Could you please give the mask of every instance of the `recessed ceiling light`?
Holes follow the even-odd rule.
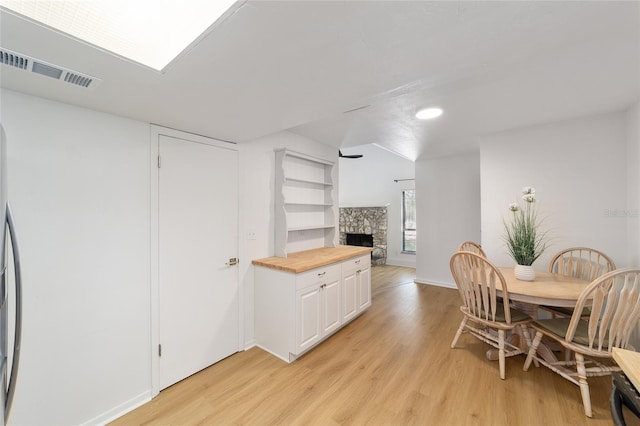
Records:
[[[233,5],[234,0],[192,0],[170,1],[144,0],[93,0],[89,1],[67,0],[0,0],[0,5],[26,17],[118,55],[160,71],[200,36]]]
[[[442,115],[443,111],[441,108],[435,107],[429,107],[431,108],[426,108],[419,110],[416,114],[416,118],[424,120],[425,119],[430,119],[435,118],[441,115]]]

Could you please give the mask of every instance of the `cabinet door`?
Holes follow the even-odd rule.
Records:
[[[357,276],[358,274],[356,270],[347,272],[343,278],[342,286],[343,290],[342,295],[342,316],[343,322],[352,318],[358,313],[358,289]]]
[[[359,312],[367,308],[371,305],[371,271],[370,266],[366,268],[361,270],[357,273],[358,293],[358,310]]]
[[[296,296],[296,347],[299,353],[316,343],[321,337],[321,290],[319,286],[315,286],[297,292]]]
[[[337,329],[342,324],[340,310],[340,279],[322,285],[322,308],[323,312],[322,321],[323,335],[327,335]]]

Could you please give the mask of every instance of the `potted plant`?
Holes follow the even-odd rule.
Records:
[[[511,203],[508,209],[512,212],[511,221],[504,221],[505,231],[505,240],[509,254],[516,261],[515,274],[517,279],[528,281],[533,281],[535,278],[535,272],[532,265],[539,256],[543,253],[546,248],[546,241],[545,243],[546,232],[542,232],[538,229],[540,224],[537,215],[535,189],[531,187],[523,187],[522,192],[523,207],[518,203]]]

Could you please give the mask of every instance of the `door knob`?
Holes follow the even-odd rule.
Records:
[[[228,262],[225,263],[225,265],[229,266],[233,266],[237,264],[238,264],[239,260],[238,258],[230,258]]]

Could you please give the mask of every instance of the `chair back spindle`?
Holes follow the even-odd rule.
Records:
[[[581,295],[576,304],[565,338],[566,342],[571,342],[574,338],[585,308],[590,307],[590,313],[588,317],[588,347],[594,350],[611,352],[613,347],[628,348],[632,332],[640,321],[640,269],[620,269],[607,273],[592,282]]]
[[[566,249],[556,254],[552,259],[549,265],[549,272],[555,273],[585,280],[591,282],[596,278],[615,269],[615,265],[611,258],[599,251],[594,249],[583,247],[575,247]]]
[[[463,300],[463,305],[468,312],[474,316],[490,321],[495,321],[498,314],[504,315],[506,324],[511,324],[508,294],[503,276],[494,265],[481,255],[475,253],[462,251],[457,253],[452,256],[450,264],[452,274],[457,285]],[[502,303],[498,303],[499,301],[496,288],[499,281],[502,289]]]

